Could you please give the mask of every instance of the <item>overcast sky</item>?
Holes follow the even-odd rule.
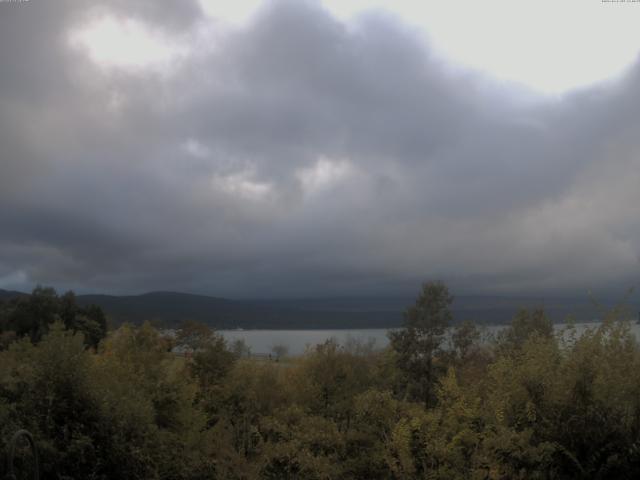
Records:
[[[422,281],[434,278],[445,280],[456,293],[539,295],[599,292],[622,293],[640,280],[640,3],[517,1],[455,2],[363,1],[229,1],[147,0],[123,1],[32,0],[0,3],[0,288],[29,290],[37,283],[84,292],[133,293],[162,289],[235,297],[402,295],[415,292]]]

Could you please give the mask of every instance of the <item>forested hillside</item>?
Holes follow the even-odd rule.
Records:
[[[364,479],[552,479],[637,478],[640,472],[640,346],[616,310],[600,325],[579,337],[570,326],[558,336],[543,311],[521,311],[498,337],[481,343],[478,329],[469,322],[455,327],[448,346],[444,334],[451,321],[451,297],[443,284],[428,283],[404,317],[403,328],[392,334],[389,348],[380,351],[356,342],[341,346],[330,340],[310,348],[303,357],[267,360],[248,357],[242,345],[230,345],[205,326],[187,322],[174,338],[166,338],[148,323],[139,326],[123,325],[96,342],[87,326],[90,314],[66,298],[43,291],[20,307],[3,304],[3,343],[0,350],[0,448],[15,429],[26,428],[32,432],[40,448],[44,477],[72,479]],[[16,331],[11,308],[32,312],[37,305],[42,321],[34,328]],[[66,324],[60,315],[62,306],[69,306]],[[171,353],[176,345],[184,355]]]
[[[232,300],[223,298],[174,292],[151,292],[146,294],[121,296],[92,294],[74,296],[78,305],[85,307],[92,305],[99,306],[115,327],[126,322],[140,325],[145,321],[150,321],[157,326],[175,327],[184,321],[197,321],[218,329],[331,329],[396,328],[402,323],[402,311],[413,301],[408,297],[361,297],[273,300]],[[520,308],[544,308],[547,315],[553,322],[564,322],[569,316],[576,321],[589,322],[600,318],[619,301],[606,298],[594,300],[586,296],[553,298],[533,297],[457,296],[451,308],[454,324],[467,320],[486,325],[507,324]],[[625,299],[630,306],[630,316],[634,318],[640,309],[637,296]],[[0,299],[27,297],[26,293],[0,290]]]

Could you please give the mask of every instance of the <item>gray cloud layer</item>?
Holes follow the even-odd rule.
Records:
[[[135,292],[156,289],[174,289],[232,296],[391,294],[412,292],[423,278],[442,277],[458,291],[513,293],[621,289],[637,282],[640,241],[640,69],[634,68],[621,80],[553,99],[532,99],[475,73],[454,71],[432,56],[422,39],[398,21],[377,13],[364,16],[355,24],[345,26],[313,3],[274,1],[246,28],[196,36],[207,25],[196,3],[184,2],[92,2],[34,2],[0,5],[0,169],[0,287],[26,287],[38,282],[86,291]],[[68,41],[69,30],[98,12],[140,19],[176,41],[201,42],[167,71],[99,68]]]

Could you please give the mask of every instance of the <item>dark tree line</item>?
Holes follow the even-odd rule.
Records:
[[[9,344],[13,339],[27,337],[34,343],[39,342],[48,332],[52,324],[57,321],[61,322],[67,330],[82,333],[88,346],[96,348],[100,341],[107,335],[107,322],[105,314],[100,307],[93,305],[83,307],[77,304],[75,293],[69,291],[59,296],[53,288],[37,286],[33,291],[31,295],[19,296],[0,303],[0,348]]]

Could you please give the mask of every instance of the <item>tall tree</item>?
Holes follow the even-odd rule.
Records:
[[[446,329],[451,323],[452,315],[449,307],[453,300],[446,285],[438,281],[425,282],[415,304],[407,309],[404,316],[403,328],[389,333],[391,346],[396,354],[397,366],[405,375],[407,391],[411,396],[424,402],[426,408],[433,404],[435,397],[434,385],[436,378],[436,370],[434,366],[435,357],[440,350]]]

